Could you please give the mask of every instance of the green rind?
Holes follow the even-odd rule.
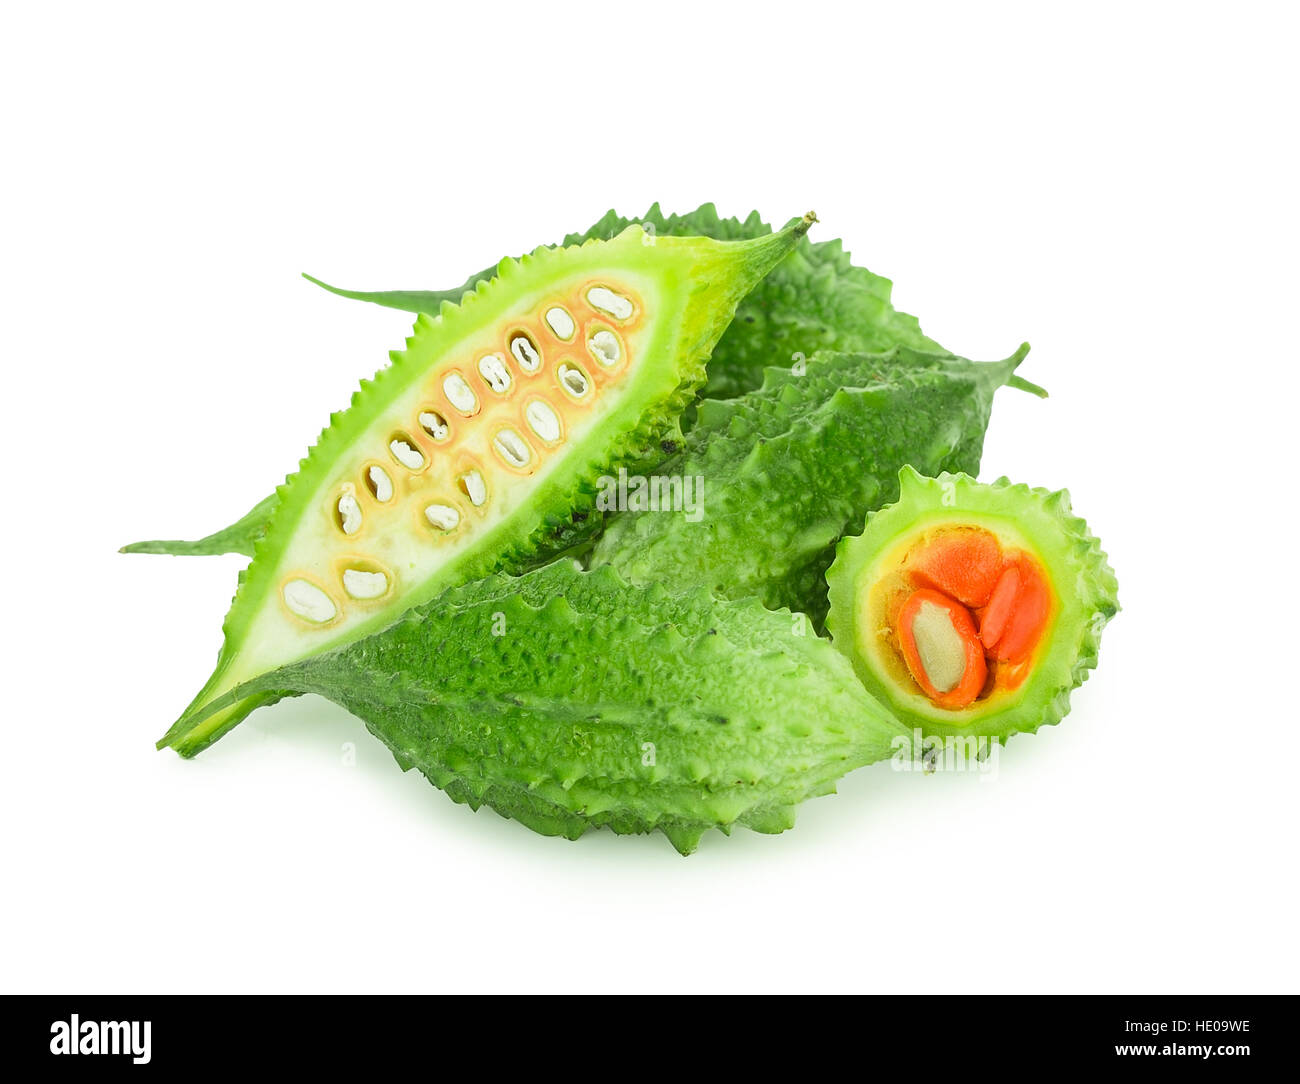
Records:
[[[657,467],[659,473],[702,478],[703,514],[695,523],[679,512],[625,510],[611,517],[589,560],[593,567],[608,563],[633,583],[669,582],[680,587],[705,586],[726,599],[755,595],[772,608],[785,607],[811,615],[819,623],[826,610],[824,575],[839,539],[860,524],[867,512],[896,498],[899,468],[910,463],[929,471],[977,471],[994,392],[1009,382],[1029,347],[1025,346],[1003,362],[981,363],[898,348],[877,355],[832,353],[814,355],[802,371],[768,368],[762,389],[729,401],[705,400],[681,455]]]
[[[503,260],[494,279],[481,283],[456,306],[445,301],[437,318],[421,314],[406,348],[355,393],[348,410],[335,414],[295,473],[277,490],[275,510],[266,533],[256,543],[252,562],[241,574],[235,599],[223,626],[224,642],[213,676],[158,744],[190,757],[220,738],[262,702],[254,700],[215,713],[211,703],[229,688],[255,676],[240,672],[239,657],[242,640],[263,606],[273,605],[278,557],[341,455],[474,323],[481,308],[490,313],[507,308],[516,292],[525,291],[554,267],[571,267],[570,252],[590,253],[593,262],[622,248],[645,253],[648,266],[669,268],[688,300],[671,328],[663,331],[666,356],[643,358],[634,379],[643,390],[625,397],[582,447],[568,449],[564,475],[547,478],[524,509],[402,597],[401,608],[423,602],[444,588],[498,569],[519,570],[572,521],[572,515],[593,503],[597,477],[621,465],[641,462],[683,410],[704,378],[704,363],[740,299],[781,259],[816,218],[810,214],[778,235],[726,246],[703,238],[647,246],[635,227],[611,242],[591,241],[577,249],[540,249],[518,260]],[[380,628],[399,614],[394,602],[365,624],[354,627],[342,636],[356,639]],[[313,645],[313,651],[332,646],[337,640]]]
[[[920,728],[928,736],[970,735],[1001,739],[1056,724],[1068,713],[1070,695],[1097,665],[1102,628],[1120,610],[1115,573],[1084,520],[1072,514],[1068,491],[1033,488],[1003,478],[986,485],[964,474],[943,474],[929,479],[908,466],[900,472],[900,496],[896,502],[868,515],[863,533],[840,542],[834,563],[827,574],[830,608],[826,624],[836,646],[849,657],[867,688],[889,706],[904,723]],[[872,563],[892,548],[895,542],[926,522],[961,521],[967,515],[979,522],[1004,525],[1026,539],[1042,564],[1060,600],[1061,610],[1048,634],[1049,644],[1016,696],[991,707],[949,711],[935,707],[917,690],[902,689],[879,672],[858,648],[858,596],[868,585]]]
[[[230,694],[232,700],[269,691],[323,694],[363,719],[405,769],[415,767],[457,802],[488,807],[542,834],[575,838],[594,826],[622,833],[663,832],[682,854],[691,853],[704,831],[742,825],[767,834],[791,828],[796,804],[833,790],[836,779],[853,768],[885,758],[907,737],[907,731],[864,690],[848,663],[827,641],[801,631],[794,615],[766,610],[755,601],[722,602],[701,591],[684,594],[628,585],[609,568],[582,573],[573,562],[560,561],[518,578],[499,574],[451,589],[377,634],[290,665]]]

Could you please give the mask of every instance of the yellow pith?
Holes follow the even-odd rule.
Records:
[[[593,407],[623,383],[634,364],[647,315],[639,293],[624,283],[581,280],[559,294],[548,295],[516,318],[500,321],[436,368],[386,416],[387,429],[374,428],[374,446],[358,445],[353,456],[340,462],[324,519],[283,566],[280,595],[284,612],[302,627],[329,627],[374,610],[400,589],[405,576],[416,582],[487,528],[509,516],[552,462],[592,424]],[[624,318],[592,304],[587,297],[594,289],[599,300],[628,313]],[[334,613],[319,621],[327,609],[306,585],[326,594]],[[572,333],[562,338],[552,325],[567,331],[566,315],[573,323]],[[360,597],[362,584],[377,591],[372,597]]]

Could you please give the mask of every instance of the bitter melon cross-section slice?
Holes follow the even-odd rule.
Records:
[[[643,454],[703,380],[706,357],[750,288],[785,255],[813,221],[811,215],[781,233],[743,243],[652,236],[633,226],[614,239],[563,249],[545,249],[500,264],[497,276],[434,317],[420,316],[406,349],[355,394],[348,410],[335,415],[297,472],[279,489],[276,510],[244,576],[224,626],[225,641],[211,679],[160,743],[188,756],[201,750],[274,694],[265,694],[214,710],[211,704],[224,693],[264,672],[374,631],[454,583],[498,569],[519,567],[550,528],[591,502],[602,474]]]
[[[1096,665],[1102,628],[1119,609],[1115,576],[1089,527],[1071,511],[1068,493],[1015,485],[1004,479],[985,485],[961,473],[925,478],[909,467],[901,471],[899,500],[870,515],[862,535],[843,540],[828,574],[830,609],[827,624],[836,646],[850,658],[863,682],[905,723],[929,736],[960,734],[1000,739],[1058,722],[1069,709],[1069,695]]]

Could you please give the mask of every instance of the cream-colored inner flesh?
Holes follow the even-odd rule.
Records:
[[[947,609],[927,600],[923,600],[913,622],[912,631],[921,663],[932,686],[940,693],[946,693],[956,687],[965,672],[966,656],[965,644],[953,625]]]
[[[628,271],[616,281],[579,278],[521,299],[519,306],[445,351],[339,460],[331,481],[319,490],[321,515],[304,518],[278,564],[279,613],[260,616],[248,647],[317,629],[331,631],[372,617],[410,586],[425,582],[440,567],[514,513],[593,427],[604,407],[623,394],[651,333],[646,302],[656,288],[639,274]]]

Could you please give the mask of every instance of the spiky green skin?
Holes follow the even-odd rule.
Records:
[[[826,640],[801,632],[796,617],[764,609],[755,600],[722,603],[703,591],[680,595],[627,585],[610,569],[582,573],[573,562],[559,561],[519,578],[497,575],[452,589],[376,635],[290,665],[235,693],[240,697],[264,691],[323,694],[362,719],[405,768],[416,767],[455,801],[488,806],[540,833],[575,838],[594,826],[629,834],[661,830],[683,855],[694,850],[703,831],[740,825],[769,834],[791,828],[797,803],[833,791],[836,779],[856,767],[887,757],[908,732],[864,690],[847,661]]]
[[[272,696],[270,692],[216,711],[212,705],[230,689],[294,660],[367,635],[450,586],[498,569],[517,570],[532,563],[594,498],[599,477],[623,464],[640,462],[673,423],[704,378],[704,363],[740,299],[785,255],[813,221],[811,215],[780,234],[730,245],[703,238],[662,239],[651,245],[636,227],[613,239],[562,249],[540,249],[518,261],[503,260],[494,279],[480,284],[456,306],[444,301],[437,317],[421,315],[406,350],[357,391],[348,410],[335,414],[299,468],[280,488],[268,528],[257,543],[223,627],[224,639],[216,670],[160,743],[188,756],[203,750]],[[381,606],[343,611],[346,624],[311,627],[286,613],[280,600],[281,584],[300,567],[323,567],[331,557],[318,541],[321,506],[336,498],[340,468],[387,440],[387,432],[412,420],[430,374],[454,360],[464,364],[465,343],[493,328],[507,327],[540,304],[560,283],[604,278],[632,275],[648,309],[636,357],[617,393],[596,402],[598,421],[565,442],[549,468],[484,531],[442,554],[421,536],[407,549],[428,562],[402,579]]]
[[[1118,611],[1117,580],[1099,543],[1084,521],[1072,513],[1068,492],[1029,487],[1003,478],[986,485],[958,472],[928,479],[909,467],[901,471],[899,500],[868,515],[862,534],[842,540],[828,577],[830,609],[826,624],[836,646],[848,656],[865,685],[905,722],[931,736],[969,735],[1001,739],[1057,723],[1068,713],[1070,693],[1084,682],[1097,663],[1102,628]],[[1040,563],[1061,606],[1045,636],[1044,648],[1021,688],[987,704],[954,711],[936,707],[916,687],[903,687],[884,672],[863,645],[876,634],[860,627],[859,599],[871,586],[877,561],[925,525],[951,523],[972,523],[1019,537]]]
[[[943,354],[943,349],[922,333],[916,318],[891,307],[891,281],[853,264],[839,240],[814,242],[806,238],[740,303],[735,318],[716,345],[708,365],[705,397],[728,398],[759,387],[765,366],[792,361],[797,351],[806,356],[823,349],[876,353],[897,345]],[[744,219],[719,217],[712,203],[684,215],[665,215],[656,203],[640,218],[623,218],[611,210],[584,232],[567,235],[564,246],[614,237],[630,224],[643,224],[662,236],[703,236],[721,240],[746,240],[767,236],[773,229],[754,212]],[[237,524],[194,542],[155,541],[125,546],[126,552],[204,555],[237,552],[248,554],[264,529],[274,503],[273,495]],[[495,273],[495,265],[469,277],[463,284],[447,291],[358,291],[334,287],[308,275],[311,281],[338,295],[415,313],[437,314],[444,303],[457,301]],[[555,544],[561,548],[586,534],[581,525],[565,527]]]
[[[994,392],[1009,381],[1026,348],[1002,363],[980,363],[897,348],[880,355],[823,353],[810,359],[802,376],[787,369],[768,369],[762,389],[730,401],[704,401],[682,454],[657,468],[663,474],[702,478],[702,517],[693,523],[680,512],[624,511],[612,517],[591,555],[592,567],[608,563],[633,583],[669,583],[680,589],[700,584],[727,598],[757,596],[767,605],[809,613],[819,622],[826,610],[824,575],[839,539],[860,524],[868,511],[896,498],[899,468],[910,463],[928,471],[953,470],[977,471]]]

